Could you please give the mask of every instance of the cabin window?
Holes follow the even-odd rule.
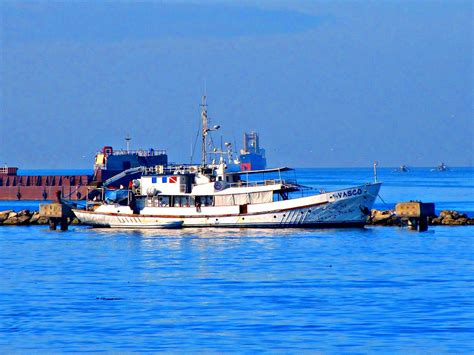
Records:
[[[191,197],[187,196],[186,196],[182,198],[184,199],[184,205],[182,206],[189,207],[190,207],[191,203],[190,204]]]
[[[213,206],[213,197],[211,196],[201,196],[201,205],[204,206]]]
[[[175,196],[174,198],[174,202],[173,206],[176,207],[186,207],[188,204],[188,197],[184,196]]]
[[[222,181],[222,176],[219,176],[218,179],[218,181]]]
[[[160,196],[159,199],[159,206],[162,207],[169,207],[170,201],[170,197],[168,196]]]

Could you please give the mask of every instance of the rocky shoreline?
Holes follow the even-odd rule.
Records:
[[[0,211],[0,225],[9,226],[16,226],[20,225],[24,226],[33,225],[49,225],[49,218],[40,216],[39,212],[37,211],[21,210],[23,211],[16,212],[12,210],[8,210],[4,211]],[[76,218],[69,220],[69,224],[80,224],[79,220]]]
[[[40,216],[38,211],[23,210],[18,212],[11,210],[4,211],[0,211],[0,225],[8,226],[17,225],[21,225],[25,226],[30,225],[45,225],[49,224],[49,218]],[[449,226],[466,225],[474,225],[474,218],[470,218],[465,214],[452,210],[443,210],[439,216],[433,217],[428,219],[429,225],[445,225]],[[387,210],[381,211],[373,209],[366,225],[383,226],[397,226],[401,227],[407,225],[407,220],[396,215],[394,210]],[[69,224],[81,224],[77,218],[69,219]]]
[[[470,225],[474,225],[474,218],[470,218],[465,214],[457,211],[451,210],[444,210],[437,216],[428,218],[428,225],[444,225],[449,226]],[[396,215],[395,210],[387,210],[381,211],[373,209],[366,225],[389,226],[406,226],[408,222],[406,218],[402,218]]]

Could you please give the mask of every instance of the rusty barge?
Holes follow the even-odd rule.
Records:
[[[49,200],[54,199],[57,191],[61,191],[62,196],[67,199],[74,200],[80,200],[85,199],[87,192],[87,187],[92,181],[92,175],[17,175],[18,168],[14,167],[2,167],[0,170],[0,200]]]
[[[57,193],[59,190],[64,199],[77,201],[86,199],[89,186],[100,186],[103,182],[125,170],[136,167],[143,166],[149,167],[159,165],[167,165],[168,161],[166,150],[147,149],[130,150],[128,146],[129,138],[127,141],[127,149],[121,150],[115,150],[110,146],[106,146],[96,154],[95,158],[93,174],[85,175],[18,175],[18,167],[0,167],[0,200],[54,200]],[[119,180],[115,181],[116,187],[122,185],[127,186],[133,178],[137,178],[137,175],[128,175]]]

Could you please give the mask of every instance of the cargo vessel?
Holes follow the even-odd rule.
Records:
[[[69,200],[85,200],[87,196],[88,186],[100,186],[104,182],[125,170],[142,166],[149,167],[168,164],[168,157],[165,150],[157,149],[149,149],[129,150],[130,137],[126,137],[127,149],[115,150],[110,146],[105,146],[96,154],[93,174],[71,175],[18,175],[18,168],[5,166],[0,169],[0,200],[48,200],[55,199],[56,194],[59,190],[63,198]],[[127,186],[133,178],[139,177],[139,171],[114,180],[109,186],[114,187]]]
[[[265,170],[267,165],[265,153],[265,149],[261,148],[260,149],[259,134],[253,131],[249,133],[244,133],[243,145],[243,149],[240,150],[239,160],[240,166],[240,171],[261,170]]]
[[[93,181],[98,182],[103,182],[128,169],[140,167],[149,167],[159,165],[167,166],[168,162],[168,157],[165,150],[155,149],[152,148],[147,150],[143,149],[135,150],[130,150],[129,148],[121,150],[115,150],[110,146],[104,146],[101,151],[97,153],[95,157]],[[134,176],[129,176],[124,180],[118,180],[113,183],[116,185],[124,185],[129,183]],[[126,138],[128,146],[129,138]]]

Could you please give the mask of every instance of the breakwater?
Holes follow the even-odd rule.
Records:
[[[39,211],[22,210],[18,212],[11,210],[7,210],[5,211],[0,211],[0,225],[8,226],[17,225],[23,226],[32,225],[49,225],[49,218],[40,215]],[[80,224],[79,220],[76,218],[69,218],[68,223],[71,224]]]
[[[38,211],[23,210],[18,212],[11,210],[4,211],[0,211],[0,225],[10,226],[13,225],[21,225],[25,226],[30,225],[45,225],[49,224],[49,218],[40,215]],[[453,210],[442,210],[438,216],[428,218],[428,225],[444,225],[449,226],[470,225],[474,225],[474,218],[470,218],[466,214]],[[367,225],[381,226],[395,226],[402,227],[407,225],[407,219],[397,216],[394,210],[384,210],[382,211],[373,209],[369,218],[368,217]],[[69,224],[80,224],[80,221],[76,218],[69,218]]]
[[[474,218],[469,218],[466,214],[453,210],[442,210],[438,216],[428,218],[428,225],[444,225],[449,226],[470,225],[474,225]],[[387,226],[397,226],[402,227],[408,225],[408,219],[397,216],[394,210],[384,210],[382,211],[373,209],[369,218],[368,217],[367,225]]]

